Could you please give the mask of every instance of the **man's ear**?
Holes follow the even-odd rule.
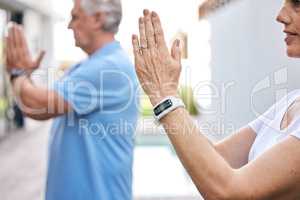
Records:
[[[94,14],[95,24],[95,29],[101,30],[105,20],[105,14],[102,12],[97,12]]]

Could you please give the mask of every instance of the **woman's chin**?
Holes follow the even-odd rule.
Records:
[[[287,56],[289,57],[296,58],[300,58],[300,49],[296,50],[293,48],[294,49],[287,47]]]

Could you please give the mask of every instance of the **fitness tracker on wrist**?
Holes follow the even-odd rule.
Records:
[[[172,111],[178,108],[178,107],[182,107],[184,108],[185,106],[183,102],[180,98],[172,96],[170,96],[165,98],[156,105],[154,107],[153,111],[156,124],[159,124],[159,121],[165,116]]]

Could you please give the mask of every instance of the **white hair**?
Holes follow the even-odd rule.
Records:
[[[104,12],[106,15],[105,21],[103,25],[102,30],[108,32],[117,33],[119,29],[119,26],[121,22],[122,18],[122,9],[121,0],[81,0],[81,5],[84,10],[89,14],[91,15],[96,13],[97,12]]]

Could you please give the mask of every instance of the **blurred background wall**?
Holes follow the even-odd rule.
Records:
[[[1,55],[0,64],[1,66],[0,83],[0,138],[8,134],[14,128],[12,121],[14,117],[12,112],[9,111],[13,105],[13,98],[7,81],[7,77],[3,66],[4,62],[3,57],[4,57],[3,50],[4,45],[3,43],[8,21],[13,21],[23,25],[24,29],[29,45],[31,51],[34,57],[41,50],[45,50],[47,53],[43,62],[43,66],[54,66],[54,23],[60,18],[55,13],[53,9],[52,1],[50,0],[37,1],[33,0],[0,0],[0,12],[1,18],[0,27],[1,39],[0,37],[1,45]]]
[[[284,39],[283,26],[276,21],[277,15],[284,1],[263,0],[265,1],[253,0],[244,0],[235,2],[223,9],[221,9],[213,14],[208,18],[211,28],[211,38],[210,42],[212,55],[210,65],[213,84],[219,88],[221,99],[212,99],[212,110],[216,111],[212,116],[215,123],[222,123],[224,127],[223,132],[229,133],[234,129],[239,128],[253,119],[264,111],[288,91],[298,88],[300,71],[298,59],[291,59],[286,56],[286,49]],[[226,93],[221,94],[222,90]]]
[[[54,59],[53,54],[54,39],[53,36],[54,31],[53,27],[55,22],[59,19],[59,16],[54,12],[53,7],[53,1],[49,0],[38,1],[34,0],[0,0],[0,8],[4,11],[6,11],[9,19],[14,15],[18,14],[22,23],[24,26],[25,32],[30,46],[33,53],[37,53],[39,50],[43,49],[47,51],[47,55],[46,59],[45,64],[53,64]]]

